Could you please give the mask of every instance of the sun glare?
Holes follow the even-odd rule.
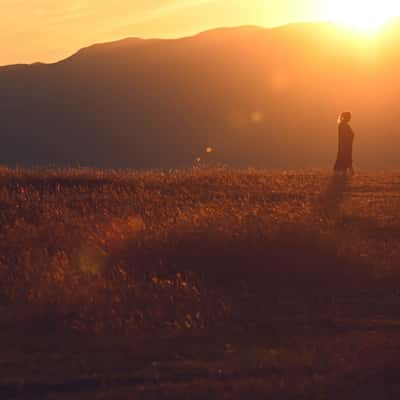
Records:
[[[325,10],[325,18],[331,21],[342,24],[348,27],[367,33],[375,32],[381,28],[394,17],[400,14],[400,0],[327,0]]]

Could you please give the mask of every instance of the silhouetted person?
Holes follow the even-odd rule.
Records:
[[[349,123],[351,121],[352,115],[350,112],[343,112],[339,117],[338,123],[339,141],[339,146],[337,159],[334,168],[335,172],[341,172],[345,175],[347,171],[354,172],[353,167],[353,151],[354,133]]]

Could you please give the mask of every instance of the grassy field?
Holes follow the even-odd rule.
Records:
[[[400,393],[400,261],[400,172],[362,172],[351,178],[335,177],[325,171],[271,171],[216,168],[165,172],[130,172],[86,170],[18,170],[2,168],[0,174],[0,398],[37,399],[267,399],[399,399]]]

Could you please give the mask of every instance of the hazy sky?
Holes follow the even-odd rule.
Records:
[[[175,37],[193,34],[213,27],[252,24],[267,26],[279,25],[294,21],[315,20],[321,17],[320,6],[322,0],[111,0],[0,0],[0,12],[1,16],[0,35],[1,50],[0,57],[0,65],[24,62],[34,62],[38,61],[49,62],[64,58],[82,47],[93,43],[112,40],[130,36],[149,37]]]

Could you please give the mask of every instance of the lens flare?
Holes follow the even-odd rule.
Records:
[[[264,117],[262,112],[256,111],[254,112],[252,112],[250,116],[250,119],[253,124],[260,124],[263,120]]]

